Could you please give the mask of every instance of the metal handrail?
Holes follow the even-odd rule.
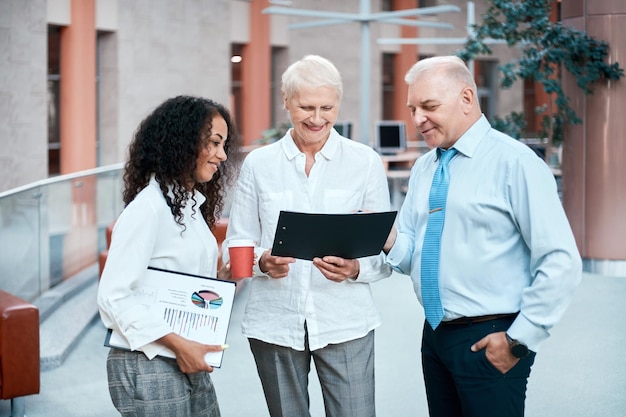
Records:
[[[103,173],[119,171],[124,168],[124,163],[119,163],[86,170],[61,175],[37,181],[21,186],[2,192],[0,192],[0,199],[9,196],[26,191],[40,187],[44,187],[53,184],[75,179],[93,175],[103,174]]]

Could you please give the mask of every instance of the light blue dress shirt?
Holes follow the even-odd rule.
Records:
[[[558,196],[555,179],[548,166],[526,145],[491,128],[489,123],[483,115],[453,146],[459,151],[449,164],[450,179],[444,228],[442,234],[439,278],[442,302],[445,312],[444,320],[480,315],[521,312],[507,332],[511,337],[524,342],[535,352],[563,314],[582,276],[582,262],[569,224]],[[437,163],[437,151],[432,150],[417,160],[412,170],[407,195],[399,214],[397,239],[386,261],[399,272],[411,275],[416,293],[421,303],[420,268],[422,244],[427,223],[429,190]]]

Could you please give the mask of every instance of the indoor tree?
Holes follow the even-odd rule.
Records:
[[[519,58],[500,65],[499,70],[502,76],[500,83],[502,88],[509,88],[519,79],[533,80],[543,85],[545,92],[554,97],[554,108],[546,112],[546,106],[535,108],[536,113],[542,113],[540,137],[549,138],[553,144],[559,144],[563,139],[564,128],[567,123],[574,124],[581,123],[581,120],[569,104],[569,100],[563,91],[560,73],[567,70],[575,77],[578,87],[587,94],[592,94],[592,84],[599,80],[617,80],[625,74],[617,62],[610,64],[606,62],[608,51],[608,44],[574,28],[564,26],[559,22],[553,22],[550,18],[552,8],[557,6],[557,0],[486,0],[488,7],[487,11],[482,17],[482,22],[473,26],[474,36],[469,37],[463,49],[457,54],[467,62],[479,55],[490,55],[492,52],[485,40],[492,39],[505,41],[509,47],[519,48]],[[518,138],[524,134],[526,121],[523,114],[515,112],[494,121],[494,127]]]

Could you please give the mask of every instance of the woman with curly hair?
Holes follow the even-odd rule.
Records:
[[[111,348],[107,360],[109,390],[113,403],[122,416],[219,416],[220,412],[210,374],[214,369],[204,361],[205,353],[222,350],[223,346],[204,345],[184,338],[174,333],[165,321],[153,315],[133,298],[133,290],[141,285],[147,266],[199,275],[228,278],[227,266],[218,271],[218,245],[211,231],[223,209],[225,192],[236,176],[238,148],[238,139],[231,116],[225,107],[208,99],[188,96],[179,96],[165,101],[142,121],[129,148],[129,158],[125,166],[123,199],[126,206],[115,223],[106,264],[98,288],[98,303],[101,319],[106,327],[120,332],[128,341],[132,351]],[[166,348],[175,353],[176,360],[161,355]]]

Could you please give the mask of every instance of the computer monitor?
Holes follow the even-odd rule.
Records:
[[[341,135],[347,138],[351,138],[352,123],[347,121],[337,121],[334,125],[335,130]]]
[[[380,154],[387,155],[397,154],[406,150],[406,129],[404,121],[382,120],[384,121],[377,121],[375,127],[375,148]]]

